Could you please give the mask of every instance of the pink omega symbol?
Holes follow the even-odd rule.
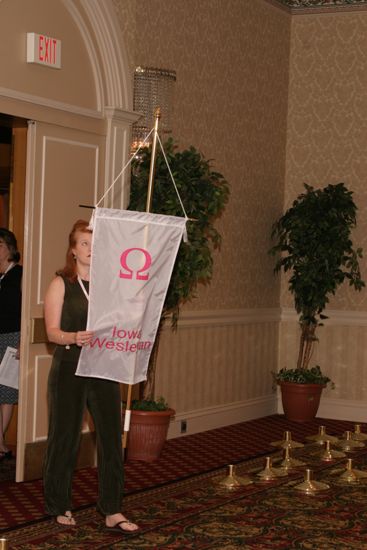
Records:
[[[149,276],[149,273],[143,274],[144,272],[148,270],[152,263],[151,255],[149,254],[147,250],[140,248],[128,248],[121,254],[120,261],[121,266],[125,271],[120,270],[119,277],[121,278],[132,279],[133,277],[134,270],[129,267],[127,261],[128,255],[133,251],[138,251],[144,254],[145,258],[145,262],[142,268],[136,271],[136,280],[148,280]]]

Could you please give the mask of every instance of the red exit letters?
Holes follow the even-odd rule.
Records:
[[[53,38],[41,35],[39,37],[39,60],[46,63],[55,64],[56,60],[56,52],[57,40]]]
[[[27,33],[27,63],[35,63],[54,68],[61,68],[61,40],[41,34],[31,33]]]

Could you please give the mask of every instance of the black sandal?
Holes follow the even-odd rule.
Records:
[[[121,520],[111,527],[105,526],[105,530],[108,532],[117,532],[122,533],[126,535],[131,535],[137,533],[140,529],[138,528],[134,530],[127,530],[122,527],[119,527],[125,524],[132,524],[132,522],[128,520]]]
[[[61,526],[66,527],[75,526],[76,524],[75,519],[72,514],[71,511],[67,511],[63,514],[61,514],[57,515],[55,519],[57,524]],[[67,523],[65,523],[58,521],[57,517],[62,517],[67,519]]]

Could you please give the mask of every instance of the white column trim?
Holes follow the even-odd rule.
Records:
[[[98,60],[99,58],[92,38],[83,17],[72,0],[62,0],[73,19],[83,39],[90,61],[95,83],[96,98],[98,111],[102,111],[102,108],[105,102],[102,69],[99,65]]]
[[[131,143],[131,125],[140,117],[136,113],[113,107],[105,107],[106,123],[106,151],[105,174],[104,190],[105,194],[115,180],[115,185],[106,196],[103,205],[109,207],[122,209],[127,208],[129,200],[130,188],[130,174],[131,168],[127,165],[129,158]],[[125,168],[124,173],[121,172]]]
[[[105,105],[113,105],[128,109],[132,107],[132,78],[128,79],[130,74],[126,51],[126,47],[123,41],[122,32],[117,23],[117,16],[114,10],[111,0],[80,0],[81,4],[87,15],[94,32],[102,62],[102,69],[106,75],[104,79],[106,87],[104,102]]]
[[[243,324],[278,322],[280,321],[280,308],[257,308],[255,309],[237,309],[229,310],[225,309],[213,310],[187,311],[181,311],[178,323],[178,328],[188,327],[211,326],[215,325],[219,326]],[[170,322],[168,319],[164,328],[170,330]]]

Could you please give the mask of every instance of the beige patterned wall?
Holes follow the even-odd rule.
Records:
[[[367,138],[367,12],[297,16],[292,18],[289,100],[288,120],[285,203],[287,207],[302,189],[303,181],[317,187],[342,181],[354,192],[354,198],[358,208],[358,226],[353,236],[355,243],[364,247],[366,254],[362,264],[363,276],[367,278],[367,196],[366,192],[367,160],[366,150]],[[357,293],[346,286],[337,293],[329,306],[335,309],[367,310],[367,291]],[[291,303],[284,295],[283,300],[287,305]]]
[[[158,387],[181,412],[254,399],[271,394],[270,373],[279,359],[279,366],[294,366],[298,342],[297,317],[292,313],[293,303],[284,283],[279,297],[279,282],[272,274],[272,262],[267,254],[271,224],[301,191],[303,182],[318,186],[344,181],[354,193],[359,210],[359,223],[354,235],[355,241],[367,249],[366,224],[367,203],[365,190],[367,127],[367,12],[345,12],[292,16],[266,0],[190,0],[166,2],[159,0],[114,0],[128,50],[131,68],[139,64],[176,70],[174,133],[181,146],[194,145],[214,161],[215,167],[225,175],[231,186],[231,200],[219,225],[223,238],[223,248],[215,257],[215,273],[211,286],[200,290],[198,299],[187,305],[178,336],[165,332],[161,348]],[[335,380],[337,387],[331,399],[356,402],[365,398],[367,388],[363,382],[348,392],[344,385],[345,380],[363,380],[364,351],[361,347],[366,324],[366,291],[357,293],[344,286],[329,306],[339,320],[322,329],[314,358]],[[280,340],[275,339],[279,298],[283,309]],[[204,328],[194,320],[185,325],[189,312],[203,314]],[[366,260],[362,261],[363,276],[367,275]],[[197,382],[192,394],[190,383],[196,376]],[[266,308],[273,312],[267,319]]]
[[[231,183],[231,199],[222,220],[217,224],[223,236],[222,252],[215,255],[215,271],[212,284],[207,288],[200,288],[200,298],[189,304],[188,309],[239,308],[269,307],[278,303],[278,287],[272,273],[272,263],[266,252],[269,247],[269,235],[271,223],[282,208],[283,200],[290,22],[289,15],[261,0],[190,0],[178,1],[146,0],[114,0],[132,64],[174,69],[178,72],[175,90],[174,121],[173,135],[182,147],[193,144],[208,157],[214,159],[213,164]]]
[[[213,166],[227,178],[231,188],[231,199],[218,226],[223,238],[222,250],[215,254],[214,275],[211,285],[199,289],[199,298],[186,305],[177,335],[165,330],[160,347],[157,380],[157,394],[163,394],[178,413],[197,415],[197,410],[212,412],[222,407],[217,423],[240,421],[247,403],[251,404],[250,417],[274,412],[274,396],[270,371],[276,368],[278,354],[279,284],[272,271],[272,261],[267,254],[271,224],[283,207],[290,30],[290,16],[262,0],[185,0],[181,1],[145,0],[113,0],[133,68],[139,65],[171,69],[176,71],[173,135],[181,147],[193,145],[213,161]],[[201,420],[195,430],[204,428]]]
[[[354,244],[364,247],[365,257],[361,263],[363,277],[367,279],[367,196],[366,192],[367,160],[366,152],[367,140],[367,12],[360,12],[294,16],[292,20],[286,172],[285,206],[289,207],[294,198],[301,192],[303,181],[317,187],[342,181],[354,192],[354,198],[358,208],[358,226],[353,235]],[[367,291],[356,292],[346,285],[338,290],[328,309],[330,320],[318,332],[319,339],[313,359],[314,364],[320,364],[323,369],[336,383],[335,391],[327,391],[327,398],[336,400],[346,400],[350,406],[359,401],[365,401],[367,394],[367,384],[365,378],[366,352]],[[280,345],[280,367],[293,366],[297,351],[299,333],[295,315],[292,320],[286,319],[282,325]],[[292,307],[293,303],[283,284],[281,302],[283,306]],[[340,407],[340,401],[335,408],[335,415]],[[345,418],[348,411],[343,409]]]
[[[187,305],[183,319],[192,312],[202,313],[206,321],[205,329],[193,321],[189,329],[182,326],[177,337],[165,332],[161,349],[158,386],[181,411],[207,407],[269,395],[270,372],[279,358],[279,367],[294,365],[298,341],[297,317],[292,312],[293,302],[283,281],[281,293],[272,272],[272,262],[267,254],[271,224],[301,191],[303,182],[318,186],[344,181],[354,193],[359,210],[359,223],[354,235],[355,241],[367,249],[365,180],[367,165],[365,150],[367,138],[367,12],[345,12],[292,16],[266,0],[191,0],[165,2],[160,0],[114,0],[128,50],[131,67],[141,64],[176,70],[174,134],[182,147],[192,144],[214,159],[215,167],[225,175],[231,186],[231,200],[219,225],[223,238],[222,252],[215,255],[215,272],[212,285],[200,291],[198,299]],[[360,347],[366,324],[366,290],[358,294],[344,286],[330,305],[337,316],[345,312],[344,318],[324,329],[314,357],[338,384],[332,398],[359,401],[367,394],[364,383],[347,393],[343,384],[346,376],[355,381],[363,378],[364,357]],[[284,309],[279,342],[268,336],[276,334],[278,298]],[[192,394],[187,385],[195,376],[199,381]],[[269,326],[265,313],[267,307],[274,312]],[[367,275],[366,260],[362,261],[363,276]],[[236,310],[237,322],[227,321]]]
[[[128,62],[130,69],[131,77],[133,81],[133,74],[135,66],[135,45],[138,39],[137,37],[136,28],[135,4],[134,0],[122,1],[124,0],[112,0],[125,43]]]

